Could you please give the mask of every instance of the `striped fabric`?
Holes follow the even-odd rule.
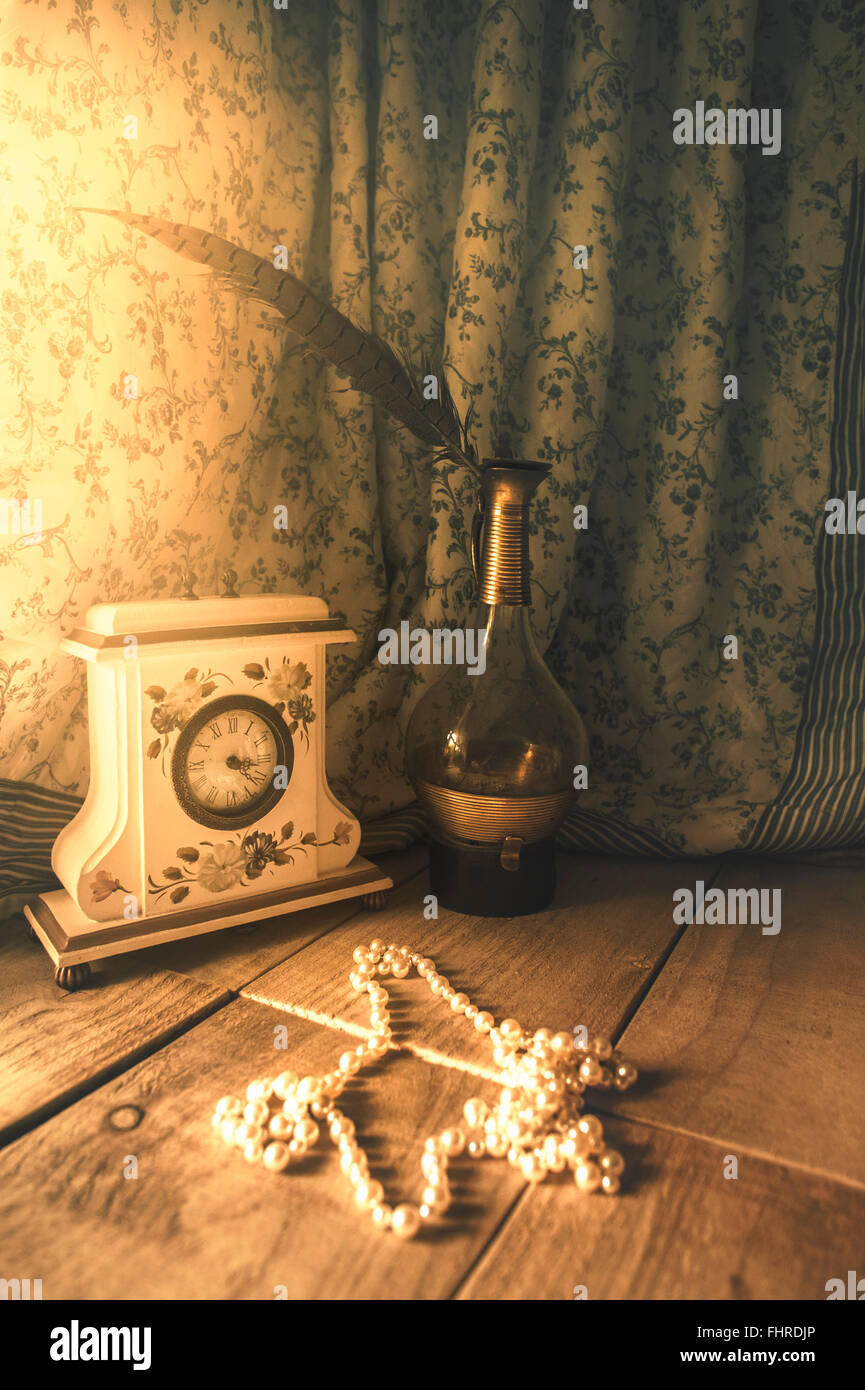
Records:
[[[82,799],[27,783],[0,778],[0,896],[4,916],[13,908],[4,900],[11,894],[16,900],[57,886],[50,867],[51,848],[59,831],[75,815]]]
[[[827,534],[821,527],[817,545],[817,596],[814,639],[808,682],[793,761],[776,802],[766,809],[747,848],[769,852],[802,850],[854,844],[862,839],[865,804],[865,537]],[[852,184],[848,236],[840,290],[835,367],[830,469],[827,497],[846,498],[849,490],[865,498],[865,180],[856,168]]]

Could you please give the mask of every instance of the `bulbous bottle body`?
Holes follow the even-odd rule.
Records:
[[[482,608],[480,616],[485,639],[476,674],[469,666],[451,667],[424,695],[413,712],[408,728],[406,770],[436,828],[448,835],[459,829],[469,839],[486,844],[528,831],[535,839],[554,831],[574,799],[575,767],[587,764],[588,742],[581,718],[544,663],[535,644],[527,606]]]

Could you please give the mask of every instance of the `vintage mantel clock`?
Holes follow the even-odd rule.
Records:
[[[393,881],[356,853],[361,831],[356,818],[330,793],[325,770],[325,646],[357,640],[352,631],[330,620],[323,600],[298,596],[234,597],[228,571],[229,596],[195,598],[189,576],[187,598],[93,606],[61,646],[87,662],[92,781],[83,807],[55,841],[51,864],[64,889],[42,895],[24,911],[55,964],[55,981],[65,989],[79,988],[90,975],[89,961],[204,932],[358,896],[369,906],[380,907]]]

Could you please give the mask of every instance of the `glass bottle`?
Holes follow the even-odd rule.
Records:
[[[587,738],[580,716],[548,670],[536,648],[530,618],[529,516],[532,495],[551,469],[544,463],[485,459],[472,535],[472,553],[481,606],[476,625],[484,631],[483,667],[451,666],[418,702],[407,730],[406,770],[432,826],[430,854],[431,890],[443,906],[481,916],[512,916],[540,910],[551,902],[555,891],[554,835],[575,799],[575,768],[587,763]]]

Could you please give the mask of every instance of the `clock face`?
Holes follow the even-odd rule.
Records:
[[[254,697],[228,696],[210,701],[188,721],[177,740],[172,762],[172,779],[176,795],[185,813],[198,823],[213,828],[238,828],[253,824],[274,807],[286,791],[293,767],[293,744],[280,715],[264,701]],[[280,768],[286,769],[275,786],[275,775]]]

